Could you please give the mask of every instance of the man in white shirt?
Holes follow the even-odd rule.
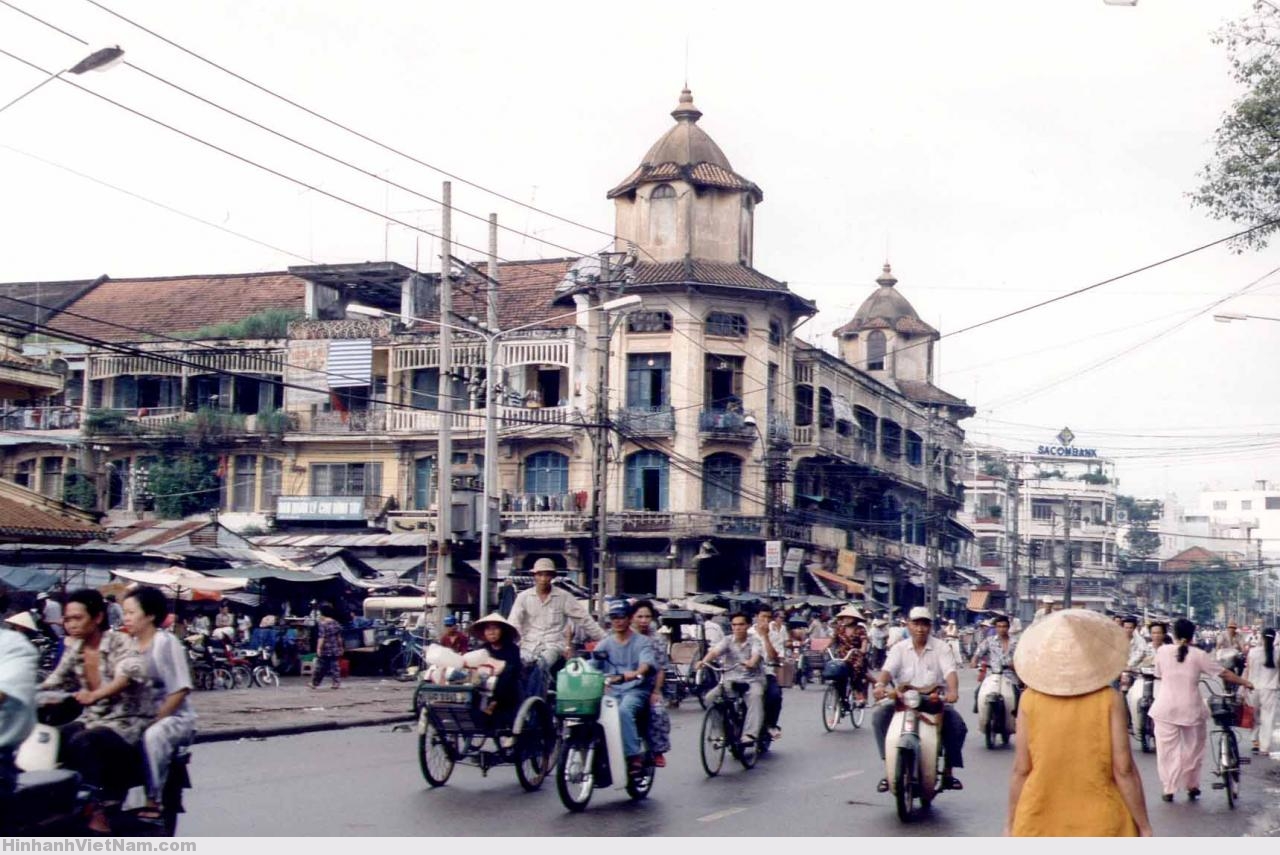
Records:
[[[65,634],[63,623],[63,611],[61,603],[56,599],[49,597],[47,593],[42,592],[37,595],[37,604],[41,611],[41,617],[43,621],[60,640]]]
[[[878,674],[875,692],[876,699],[896,698],[896,691],[908,686],[923,690],[939,687],[943,692],[943,714],[942,739],[946,760],[941,789],[963,789],[961,782],[951,774],[953,768],[963,768],[962,751],[967,729],[961,716],[950,706],[958,700],[958,683],[957,666],[949,646],[940,639],[931,638],[932,614],[926,607],[915,607],[909,614],[910,641],[893,646],[889,651],[884,667]],[[886,735],[894,713],[892,703],[876,706],[872,719],[879,755],[884,760]],[[888,779],[880,779],[877,791],[888,792]],[[896,689],[888,689],[891,680]]]
[[[1129,639],[1129,650],[1128,665],[1130,669],[1137,668],[1143,660],[1152,656],[1154,652],[1150,645],[1137,630],[1139,619],[1133,615],[1128,615],[1122,618],[1121,625]],[[1127,674],[1125,682],[1127,683]]]
[[[508,620],[519,629],[522,659],[527,663],[537,661],[549,672],[554,672],[563,661],[571,645],[572,625],[582,626],[590,640],[601,641],[607,634],[589,615],[585,607],[567,591],[553,587],[552,583],[558,571],[551,559],[539,558],[533,566],[534,587],[521,592],[516,596]]]
[[[781,738],[781,730],[778,725],[783,702],[782,691],[777,679],[776,668],[782,659],[783,653],[786,649],[786,632],[784,627],[773,622],[771,609],[766,606],[758,610],[753,624],[748,631],[748,636],[760,640],[765,658],[766,685],[764,699],[764,725],[770,732],[773,739]]]

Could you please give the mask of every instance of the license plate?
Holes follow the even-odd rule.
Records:
[[[427,703],[436,704],[466,704],[470,702],[471,694],[467,692],[433,692],[426,696]]]

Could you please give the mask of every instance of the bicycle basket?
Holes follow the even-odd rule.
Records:
[[[1210,698],[1209,704],[1211,715],[1215,723],[1224,728],[1229,728],[1235,725],[1237,713],[1237,705],[1231,698]]]

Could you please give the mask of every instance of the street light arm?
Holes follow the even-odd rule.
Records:
[[[96,51],[69,68],[63,69],[50,75],[34,86],[0,107],[0,114],[51,82],[60,78],[63,74],[70,73],[79,75],[91,70],[104,71],[123,61],[124,50],[117,45]]]

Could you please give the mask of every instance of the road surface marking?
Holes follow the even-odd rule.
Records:
[[[720,820],[745,811],[746,807],[736,807],[727,809],[703,816],[698,819],[699,822],[711,822]]]
[[[858,775],[863,774],[864,770],[852,770],[854,771],[847,772],[833,776],[832,780],[840,780],[850,778]]]

